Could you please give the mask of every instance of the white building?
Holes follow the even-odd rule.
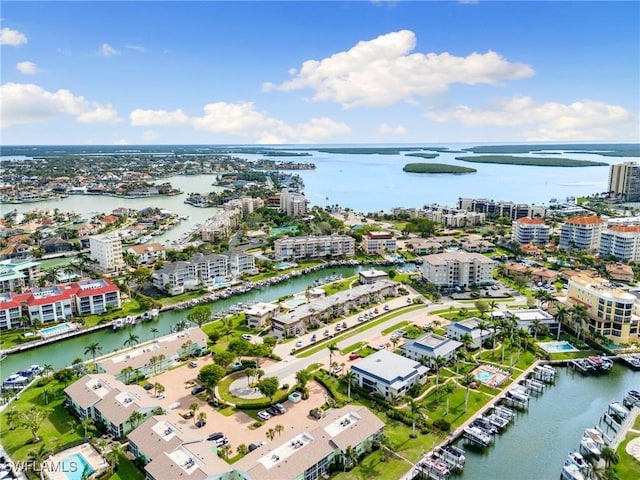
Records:
[[[492,284],[495,283],[493,277],[493,272],[496,262],[485,256],[475,253],[454,252],[429,255],[423,257],[423,263],[421,267],[424,279],[441,287],[466,287]]]
[[[232,199],[223,204],[223,209],[228,210],[240,210],[244,216],[245,215],[251,213],[264,206],[264,200],[260,198],[246,197],[242,197],[240,198]]]
[[[606,222],[599,217],[593,216],[578,216],[567,219],[565,223],[561,227],[559,243],[559,248],[566,249],[574,248],[580,250],[591,252],[597,252],[600,247],[601,235],[606,226]]]
[[[387,399],[405,395],[414,384],[425,384],[428,368],[417,362],[385,350],[381,350],[360,360],[351,366],[350,370],[355,374],[354,382],[367,391],[378,393]]]
[[[445,328],[447,337],[460,341],[464,335],[468,334],[472,341],[471,348],[480,348],[484,342],[491,338],[493,334],[493,328],[486,322],[484,322],[485,326],[482,330],[478,327],[481,325],[482,320],[476,317],[472,317],[461,321],[449,323]]]
[[[147,265],[156,263],[157,261],[166,259],[166,248],[162,245],[158,243],[150,243],[146,244],[132,246],[127,249],[127,252],[134,257],[138,265],[144,264]]]
[[[531,243],[539,245],[546,245],[549,241],[549,235],[550,231],[549,227],[542,218],[523,217],[516,220],[512,223],[512,236],[515,241],[521,244],[526,244]]]
[[[252,254],[238,253],[235,252],[231,253],[223,253],[222,255],[227,257],[228,261],[228,275],[234,277],[238,277],[245,273],[252,274],[257,273],[257,270],[255,266],[255,258]]]
[[[119,236],[115,234],[107,234],[103,235],[92,236],[89,238],[90,246],[90,257],[97,262],[97,269],[102,272],[107,273],[119,272],[124,266],[121,240]]]
[[[359,284],[370,284],[374,283],[379,280],[387,279],[389,275],[385,272],[380,270],[371,269],[369,270],[363,270],[359,272]]]
[[[435,334],[431,333],[415,339],[406,341],[401,347],[404,356],[417,362],[425,358],[432,367],[436,358],[441,357],[448,361],[454,358],[456,350],[462,347],[462,343],[453,339]]]
[[[309,202],[304,195],[286,188],[280,192],[280,211],[285,213],[289,216],[297,217],[306,215],[307,211],[307,206]]]
[[[374,254],[383,255],[396,252],[397,246],[396,240],[391,233],[382,231],[374,231],[366,233],[363,237],[361,246],[363,251],[367,254]]]
[[[550,313],[538,308],[532,309],[509,309],[504,311],[505,317],[515,320],[517,328],[526,330],[533,334],[537,327],[538,335],[540,332],[540,328],[543,324],[551,331],[557,331],[558,325],[557,321]]]
[[[601,257],[609,255],[614,257],[619,260],[636,261],[640,260],[640,225],[614,225],[601,232],[599,253]]]
[[[355,239],[347,235],[327,235],[325,236],[313,236],[285,237],[275,240],[274,245],[274,253],[277,260],[296,260],[308,258],[347,257],[351,257],[355,255]]]
[[[280,311],[280,307],[276,304],[260,302],[251,306],[250,308],[244,311],[245,316],[249,328],[256,329],[265,327],[274,315]]]

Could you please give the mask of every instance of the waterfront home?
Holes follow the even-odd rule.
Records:
[[[155,271],[152,275],[152,282],[154,287],[171,295],[177,295],[189,290],[194,290],[199,288],[200,282],[198,278],[195,266],[189,262],[185,261],[178,261],[165,264],[162,268]]]
[[[59,237],[52,237],[47,239],[40,242],[40,245],[46,254],[65,252],[73,251],[74,247],[72,243]]]
[[[220,255],[226,256],[228,259],[228,271],[226,275],[235,278],[239,277],[245,273],[250,274],[257,274],[258,270],[255,266],[255,259],[254,255],[250,254],[235,252],[225,252]]]
[[[348,290],[339,292],[335,294],[309,302],[298,307],[289,312],[275,315],[272,319],[271,326],[272,333],[281,338],[303,333],[312,325],[320,326],[321,323],[327,323],[332,320],[375,302],[380,302],[389,296],[396,296],[398,283],[387,280],[380,280],[372,284],[359,285]]]
[[[472,317],[461,321],[449,323],[445,328],[447,337],[457,340],[461,340],[464,335],[468,334],[472,341],[471,348],[480,348],[484,342],[492,337],[493,333],[492,327],[488,326],[482,330],[478,327],[482,321],[479,317]]]
[[[0,291],[6,291],[19,292],[24,288],[30,286],[35,286],[42,275],[39,263],[31,260],[15,259],[0,260]]]
[[[276,313],[280,311],[279,305],[261,302],[251,306],[251,307],[244,311],[245,316],[249,328],[258,329],[265,327],[267,324]]]
[[[181,359],[191,356],[199,356],[207,347],[207,336],[198,326],[187,329],[158,338],[151,343],[147,343],[132,349],[127,349],[118,354],[96,361],[96,368],[99,373],[106,373],[112,375],[120,381],[125,381],[134,376],[148,376],[156,374],[178,365]]]
[[[453,288],[454,287],[468,287],[494,284],[493,271],[497,262],[483,255],[475,253],[457,252],[448,253],[434,254],[423,257],[423,262],[421,269],[424,279],[441,287]]]
[[[149,244],[136,245],[132,246],[127,249],[127,253],[133,256],[138,265],[147,265],[154,264],[159,261],[166,259],[166,248],[162,245],[158,243],[147,243]]]
[[[427,381],[428,368],[419,362],[385,350],[380,350],[364,358],[351,365],[350,371],[354,373],[354,382],[366,391],[378,393],[387,400],[405,395],[414,384],[423,384]]]
[[[126,385],[108,374],[90,374],[84,376],[69,386],[65,388],[66,405],[74,410],[81,420],[89,418],[104,424],[109,435],[115,438],[121,438],[136,426],[128,420],[134,412],[138,412],[145,417],[149,416],[157,409],[161,408],[159,401],[137,384]]]
[[[504,317],[514,320],[518,329],[523,329],[532,334],[537,329],[540,334],[540,328],[544,325],[552,332],[556,332],[559,327],[559,324],[555,318],[546,311],[539,308],[534,308],[532,309],[508,309],[504,311]]]
[[[388,274],[386,272],[379,270],[371,269],[369,270],[364,270],[360,271],[358,275],[360,284],[371,284],[377,281],[388,278]]]
[[[406,341],[401,347],[404,356],[415,361],[425,362],[433,366],[437,357],[443,357],[446,361],[450,361],[455,357],[455,353],[458,349],[462,348],[463,344],[457,340],[433,333],[429,333],[417,338]]]
[[[277,260],[297,260],[310,258],[347,257],[353,257],[355,254],[355,239],[347,235],[326,235],[322,236],[308,236],[286,237],[276,239],[274,243],[274,255]]]
[[[378,231],[371,231],[363,235],[361,246],[364,253],[368,255],[375,254],[383,256],[388,253],[395,253],[397,249],[397,245],[396,240],[390,232]]]
[[[209,242],[213,242],[217,240],[226,239],[238,226],[242,215],[241,210],[235,209],[230,210],[220,210],[215,216],[208,218],[200,228],[200,233],[202,241]]]

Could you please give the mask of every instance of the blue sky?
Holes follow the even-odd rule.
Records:
[[[305,144],[568,141],[640,141],[640,3],[636,1],[611,2],[421,1],[152,2],[3,2],[0,23],[2,144]]]

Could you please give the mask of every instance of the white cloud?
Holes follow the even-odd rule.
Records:
[[[112,47],[109,43],[104,43],[99,49],[98,54],[99,56],[108,57],[114,56],[120,54],[120,52]]]
[[[632,115],[623,107],[592,100],[584,100],[566,104],[554,102],[537,103],[529,96],[498,101],[486,108],[476,109],[463,105],[446,110],[428,112],[426,116],[440,123],[455,122],[468,126],[526,127],[521,133],[522,139],[532,141],[567,140],[587,140],[616,138],[617,133],[614,127],[623,126],[632,122]]]
[[[34,84],[6,83],[0,86],[0,96],[3,100],[3,107],[1,111],[0,123],[2,127],[18,124],[27,124],[45,122],[57,116],[66,115],[74,116],[78,122],[86,123],[91,122],[111,122],[119,120],[115,111],[110,105],[102,105],[96,102],[87,101],[84,97],[75,95],[67,89],[61,89],[55,92],[49,92]]]
[[[197,129],[218,134],[226,134],[251,139],[257,143],[267,144],[290,143],[311,143],[337,135],[349,133],[351,129],[345,124],[336,122],[326,117],[314,118],[305,123],[290,125],[261,111],[256,110],[253,102],[240,102],[234,103],[219,102],[207,104],[203,107],[204,112],[202,116],[189,117],[180,109],[174,111],[137,109],[130,113],[131,126],[167,126],[190,125]]]
[[[16,68],[20,73],[28,75],[33,75],[39,72],[40,71],[35,63],[34,63],[30,61],[24,61],[16,64]]]
[[[406,129],[403,125],[391,126],[383,122],[378,128],[378,133],[384,135],[389,134],[402,135],[406,134]]]
[[[130,50],[133,50],[140,53],[144,53],[145,51],[145,47],[140,45],[127,45],[124,47]]]
[[[24,44],[28,42],[26,35],[16,30],[5,27],[0,30],[0,45],[18,46]]]
[[[285,91],[310,88],[316,92],[311,100],[337,102],[348,108],[357,106],[384,107],[401,101],[412,102],[417,97],[429,97],[446,92],[450,84],[459,83],[470,85],[481,84],[499,85],[502,80],[528,78],[536,73],[529,65],[509,62],[496,52],[472,53],[465,57],[459,57],[446,53],[411,53],[417,44],[413,31],[403,30],[382,35],[372,40],[360,42],[348,51],[339,52],[325,59],[304,61],[300,70],[292,69],[288,72],[293,78],[280,84],[266,83],[262,86],[264,91],[278,90]]]
[[[130,113],[131,126],[175,126],[185,124],[189,122],[189,118],[183,111],[179,109],[172,112],[163,110],[152,110],[136,109]]]

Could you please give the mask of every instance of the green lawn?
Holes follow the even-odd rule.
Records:
[[[108,480],[145,480],[145,474],[138,469],[133,462],[124,456],[121,456],[118,465],[117,470]]]
[[[409,321],[403,321],[398,323],[383,330],[382,331],[382,335],[386,335],[395,331],[402,328],[410,323]]]
[[[358,278],[357,276],[353,276],[347,278],[340,281],[337,281],[322,287],[324,290],[327,296],[329,296],[342,291],[348,290],[351,286],[352,282]]]
[[[640,462],[626,452],[626,446],[632,439],[640,436],[636,433],[628,433],[623,442],[622,441],[617,450],[620,460],[618,464],[614,466],[614,469],[620,479],[636,479],[640,478]],[[636,417],[636,424],[640,418],[640,417]]]
[[[73,261],[74,257],[57,257],[59,258],[44,259],[46,260],[39,261],[41,270],[44,271],[49,270],[53,268],[60,268],[65,266],[69,264]]]
[[[340,349],[340,353],[344,355],[345,354],[351,353],[355,351],[360,349],[361,347],[365,345],[365,342],[357,342],[353,344],[348,346],[341,350]]]
[[[80,441],[84,435],[84,430],[76,418],[72,416],[64,406],[64,395],[63,391],[66,386],[52,379],[48,384],[42,387],[32,387],[22,392],[19,399],[13,402],[9,408],[4,410],[0,415],[0,437],[5,448],[14,460],[25,460],[30,450],[39,449],[43,442],[48,450],[61,450],[67,445]],[[50,412],[39,428],[38,434],[42,440],[36,444],[32,444],[32,436],[30,432],[22,427],[12,430],[7,427],[7,412],[12,408],[22,412],[33,409],[42,409]],[[44,391],[48,392],[48,404],[44,396]]]

